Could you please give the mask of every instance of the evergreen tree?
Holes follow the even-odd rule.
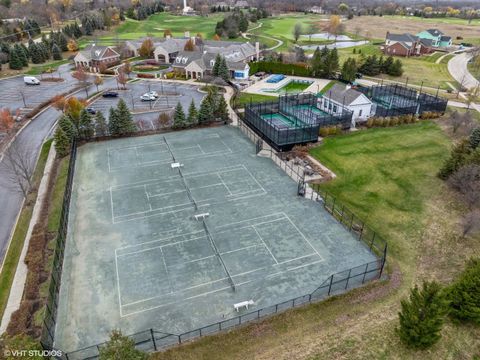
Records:
[[[80,138],[88,140],[89,139],[93,137],[94,133],[94,126],[91,115],[85,110],[87,109],[83,109],[80,115],[79,132],[79,134]]]
[[[95,116],[95,135],[98,136],[107,136],[108,134],[108,128],[105,117],[103,115],[101,111],[97,111],[96,115]]]
[[[334,49],[330,50],[326,56],[326,63],[327,65],[325,70],[325,74],[324,74],[326,78],[333,78],[338,70],[339,68],[339,62],[338,51],[335,47]]]
[[[445,160],[443,165],[438,174],[439,177],[444,180],[448,179],[449,176],[455,172],[464,165],[465,165],[468,159],[472,152],[472,149],[470,145],[468,140],[464,140],[455,145],[454,146],[449,157]]]
[[[173,128],[180,129],[178,128],[183,128],[186,126],[186,122],[185,115],[182,105],[178,102],[175,109],[174,116],[173,124]]]
[[[58,45],[62,52],[63,51],[68,51],[68,40],[66,36],[62,33],[58,33],[57,39],[58,41]]]
[[[472,149],[476,149],[480,144],[480,127],[476,127],[472,132],[469,137],[469,142],[470,146]]]
[[[127,134],[131,133],[136,131],[136,126],[134,122],[131,114],[124,100],[120,99],[117,106],[116,112],[117,112],[119,128],[118,129],[120,135]],[[111,132],[112,136],[114,134]]]
[[[223,96],[221,94],[217,102],[217,105],[215,109],[215,118],[218,120],[224,121],[225,123],[228,121],[229,117],[228,110],[228,106]]]
[[[219,69],[221,62],[221,55],[219,54],[217,54],[215,58],[214,65],[212,69],[212,75],[216,77],[220,76],[219,75]]]
[[[53,60],[62,60],[62,54],[60,48],[54,43],[52,47],[52,54]]]
[[[320,49],[317,47],[313,54],[311,62],[311,66],[312,72],[314,77],[320,77],[322,72],[323,72],[323,63]]]
[[[39,43],[37,46],[40,52],[42,60],[42,63],[46,61],[50,58],[50,52],[48,46],[43,43]]]
[[[114,136],[119,135],[121,134],[120,129],[119,118],[117,110],[112,107],[111,107],[109,111],[109,117],[108,128],[110,135]]]
[[[208,96],[202,100],[198,114],[198,122],[201,124],[210,123],[213,119],[213,110],[212,105]]]
[[[423,349],[428,348],[439,340],[441,336],[440,332],[442,328],[447,309],[447,302],[441,293],[441,288],[439,284],[435,282],[424,282],[421,290],[416,286],[412,289],[409,300],[401,300],[401,311],[399,314],[400,326],[397,330],[401,340],[406,344],[414,348]]]
[[[356,62],[354,58],[349,58],[342,64],[341,75],[342,79],[349,82],[354,82],[356,78],[357,68]]]
[[[38,45],[32,42],[29,46],[29,51],[31,58],[32,63],[37,64],[39,64],[43,62],[44,61],[42,52],[40,50]]]
[[[22,69],[22,62],[15,48],[12,48],[10,52],[9,59],[9,68],[13,70],[18,70]]]
[[[467,264],[466,268],[454,284],[450,288],[448,292],[448,298],[450,302],[450,315],[459,320],[466,321],[471,321],[480,326],[480,259],[472,259]]]
[[[230,75],[228,67],[226,61],[225,57],[221,57],[221,60],[218,71],[218,76],[222,78],[223,80],[227,81],[230,79]]]
[[[238,27],[239,27],[240,32],[245,33],[247,31],[248,27],[248,19],[243,14],[243,12],[239,13],[241,14]]]
[[[126,336],[123,336],[120,331],[114,330],[110,336],[110,340],[105,343],[100,349],[99,360],[117,360],[121,359],[138,360],[148,360],[148,355],[137,349],[136,349],[134,340]]]
[[[387,74],[390,72],[392,65],[393,67],[394,60],[392,56],[389,56],[383,63],[381,68],[381,72],[385,74]]]
[[[91,22],[88,18],[85,23],[84,30],[85,35],[89,36],[93,34],[93,30],[94,30]]]
[[[62,115],[59,120],[58,123],[58,127],[60,127],[68,138],[70,142],[71,141],[77,136],[77,131],[70,117],[66,115]]]
[[[63,157],[67,155],[68,155],[70,148],[70,140],[68,136],[65,133],[59,125],[56,130],[54,135],[55,145],[55,149],[59,157]]]
[[[403,69],[402,62],[398,59],[397,59],[390,65],[386,72],[388,75],[395,76],[401,76],[403,73]]]
[[[28,58],[23,49],[19,44],[15,44],[14,47],[15,51],[17,54],[20,61],[22,65],[22,67],[24,67],[28,66]]]
[[[188,126],[192,126],[196,124],[198,119],[198,112],[197,110],[194,102],[193,99],[192,100],[189,107],[188,112],[187,122]]]

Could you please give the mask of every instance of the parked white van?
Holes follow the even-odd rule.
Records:
[[[24,79],[24,83],[27,85],[40,85],[40,81],[35,77],[30,76],[26,76],[22,79]]]

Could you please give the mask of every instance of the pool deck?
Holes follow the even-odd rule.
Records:
[[[243,92],[253,94],[265,95],[276,96],[278,97],[281,93],[275,92],[293,80],[304,81],[309,81],[313,83],[302,92],[307,92],[316,93],[323,89],[331,80],[325,79],[321,79],[304,77],[292,76],[286,76],[286,78],[281,81],[277,83],[267,83],[266,80],[270,77],[267,77],[255,83],[247,88],[243,90]]]

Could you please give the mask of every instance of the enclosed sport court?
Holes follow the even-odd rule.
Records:
[[[347,270],[351,284],[336,285],[341,290],[377,276],[378,272],[368,273],[379,262],[366,245],[339,222],[317,201],[298,196],[298,185],[268,157],[256,156],[254,144],[237,127],[220,127],[106,141],[86,144],[78,148],[57,314],[54,347],[67,352],[69,360],[98,355],[97,344],[107,340],[111,329],[121,329],[124,334],[131,334],[142,349],[143,336],[156,338],[154,345],[143,347],[152,350],[188,339],[187,332],[195,330],[190,337],[207,334],[249,320],[237,318],[253,311],[252,316],[271,308],[271,313],[282,310],[281,303],[313,292],[327,282],[325,293],[336,290],[328,282],[332,274]]]

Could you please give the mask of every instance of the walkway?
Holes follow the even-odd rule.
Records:
[[[263,23],[259,23],[256,27],[246,30],[249,31],[250,32],[243,33],[241,33],[242,37],[244,37],[246,39],[250,39],[251,36],[254,36],[272,40],[277,42],[277,44],[269,48],[265,49],[267,51],[271,51],[283,45],[284,43],[283,41],[269,36],[256,34],[251,34],[250,31],[258,29],[262,27]]]
[[[448,70],[452,77],[460,84],[467,89],[472,89],[476,87],[480,84],[478,80],[469,72],[468,67],[468,61],[471,59],[472,55],[467,53],[463,53],[453,57],[448,63]]]

